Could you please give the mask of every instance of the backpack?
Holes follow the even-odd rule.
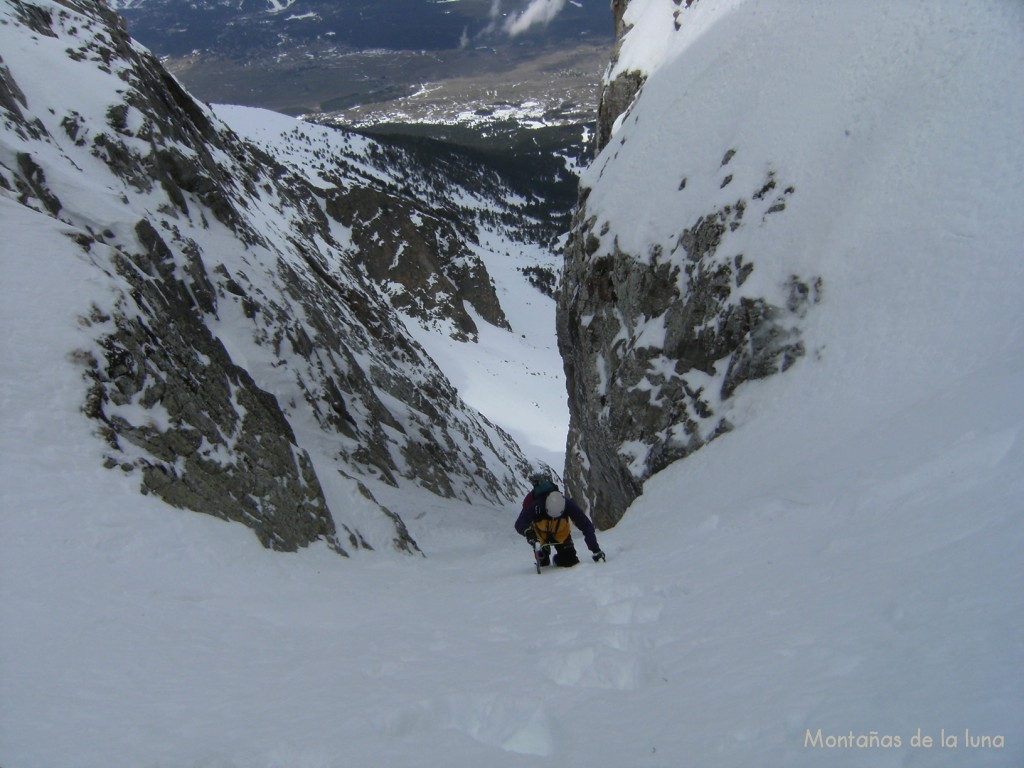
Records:
[[[571,535],[571,530],[568,517],[564,512],[559,518],[552,518],[547,514],[545,503],[548,494],[559,490],[558,486],[549,480],[542,480],[536,484],[524,501],[523,510],[532,509],[533,521],[532,527],[542,543],[551,544],[561,544],[567,541]]]
[[[534,508],[535,518],[538,513],[544,514],[544,510],[543,503],[549,493],[559,490],[558,486],[548,479],[544,479],[537,482],[533,487],[524,500],[522,508],[524,511],[530,508]]]

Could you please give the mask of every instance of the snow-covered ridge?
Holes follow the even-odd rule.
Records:
[[[466,405],[397,314],[468,341],[476,337],[479,321],[509,328],[480,252],[468,247],[488,210],[486,195],[499,196],[500,182],[482,173],[472,190],[444,182],[445,173],[418,176],[417,160],[357,136],[281,119],[265,147],[243,140],[211,110],[191,99],[146,51],[129,40],[118,18],[96,2],[3,5],[4,149],[0,192],[26,210],[47,215],[78,244],[97,275],[82,291],[78,312],[88,332],[74,355],[86,374],[80,399],[108,442],[105,463],[138,477],[142,489],[174,504],[245,522],[255,528],[266,545],[287,550],[324,536],[340,551],[364,546],[414,548],[396,512],[380,508],[383,526],[358,513],[346,523],[355,496],[373,498],[370,485],[413,483],[434,494],[503,502],[515,497],[527,462],[510,435]],[[21,240],[14,251],[20,269],[29,269],[30,243]],[[430,281],[421,281],[422,265],[429,265]]]
[[[976,14],[959,2],[845,4],[830,10],[702,0],[688,7],[661,0],[638,0],[626,6],[618,60],[608,79],[634,70],[646,78],[636,99],[604,117],[607,146],[583,176],[584,198],[564,281],[577,291],[563,295],[563,346],[572,367],[570,474],[577,490],[613,521],[650,475],[746,420],[746,381],[775,372],[814,366],[829,356],[861,359],[865,375],[893,367],[869,358],[901,348],[899,374],[919,377],[924,388],[943,378],[929,363],[960,336],[959,322],[930,305],[930,298],[949,294],[993,320],[1012,311],[1015,300],[1000,272],[1018,276],[1018,218],[1008,208],[1021,178],[1003,158],[1014,155],[1022,104],[1004,97],[1020,85],[1011,63],[1020,59],[1019,8],[994,2]],[[848,339],[833,324],[843,311],[857,333]],[[964,355],[975,356],[980,340],[965,341]],[[875,281],[900,288],[890,298]],[[860,280],[871,280],[872,290],[857,289]]]

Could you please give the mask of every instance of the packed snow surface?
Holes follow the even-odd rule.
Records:
[[[745,386],[734,407],[744,426],[653,478],[618,528],[598,535],[609,561],[538,575],[511,525],[517,510],[465,505],[396,489],[380,499],[401,514],[428,557],[366,552],[346,560],[319,546],[289,556],[265,551],[247,529],[139,497],[135,478],[100,470],[103,449],[80,410],[83,382],[67,354],[81,344],[77,294],[94,270],[52,220],[0,197],[4,237],[0,404],[0,763],[6,768],[185,766],[232,768],[379,766],[1010,766],[1024,764],[1024,331],[1022,255],[1024,9],[1015,2],[806,4],[700,1],[704,36],[663,41],[664,60],[606,154],[635,151],[633,172],[655,187],[660,182],[651,145],[665,148],[684,105],[671,101],[670,79],[703,109],[693,132],[674,135],[681,156],[722,155],[720,143],[764,132],[755,163],[799,160],[787,169],[796,188],[787,244],[824,273],[826,296],[809,320],[810,355],[786,375]],[[862,81],[863,120],[834,136],[846,104],[831,90],[840,64]],[[804,111],[785,124],[748,101],[761,81]],[[828,86],[818,113],[801,95],[817,72]],[[750,70],[721,69],[737,49],[748,52]],[[623,165],[608,162],[606,174],[627,181]],[[840,182],[846,192],[841,208],[828,209]],[[881,32],[906,44],[881,50]],[[772,44],[780,58],[756,58]],[[734,98],[721,95],[727,73]]]

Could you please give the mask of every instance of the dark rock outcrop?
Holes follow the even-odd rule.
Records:
[[[419,210],[410,202],[371,188],[334,189],[327,193],[326,210],[330,217],[352,230],[352,239],[358,247],[358,262],[371,279],[383,285],[398,288],[389,294],[396,308],[427,323],[452,323],[452,335],[461,340],[476,339],[477,328],[462,302],[467,302],[486,320],[495,326],[508,329],[509,325],[498,300],[493,283],[480,262],[472,257],[464,243],[464,235],[449,221],[429,211]]]
[[[619,73],[615,78],[605,78],[601,83],[598,102],[598,117],[594,148],[599,152],[605,147],[610,139],[614,123],[628,108],[642,87],[647,77],[644,73],[634,70]],[[612,53],[611,62],[613,68],[618,61],[622,42],[629,28],[623,19],[630,0],[612,0],[611,6],[614,22],[616,42]]]

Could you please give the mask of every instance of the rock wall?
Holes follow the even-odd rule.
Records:
[[[744,382],[785,371],[807,352],[800,331],[800,320],[822,297],[824,282],[820,276],[787,275],[772,298],[751,295],[745,283],[760,264],[738,244],[755,245],[774,217],[782,216],[797,187],[783,181],[768,162],[762,179],[751,188],[737,190],[731,165],[741,148],[734,148],[703,166],[718,169],[702,184],[730,202],[717,206],[693,198],[685,176],[673,183],[679,200],[677,234],[663,241],[652,238],[642,253],[622,249],[616,229],[632,225],[639,203],[623,194],[620,209],[600,220],[590,207],[593,188],[585,178],[567,249],[558,306],[558,338],[567,376],[570,416],[565,479],[572,494],[587,506],[598,527],[614,526],[642,489],[643,480],[734,428],[722,407]],[[646,78],[644,73],[632,72],[606,84],[602,98],[599,134],[606,146],[616,120],[633,102]],[[628,3],[613,3],[620,34],[630,32],[622,20]],[[607,146],[595,167],[616,162],[616,147]],[[600,171],[589,176],[591,185],[603,184]],[[659,150],[673,154],[684,151],[667,145]],[[617,194],[604,188],[605,200]],[[672,18],[678,29],[680,12]]]
[[[462,302],[468,302],[485,320],[498,327],[509,328],[492,281],[481,263],[471,259],[464,240],[474,234],[458,228],[457,223],[439,216],[434,212],[417,208],[413,203],[370,188],[332,189],[327,196],[326,211],[333,219],[351,229],[353,239],[358,246],[358,258],[368,277],[381,284],[398,288],[390,294],[395,307],[426,323],[437,322],[453,324],[452,336],[459,340],[476,340],[478,328]]]
[[[598,153],[605,147],[610,139],[613,126],[618,117],[624,113],[639,92],[646,78],[645,73],[635,70],[620,73],[614,78],[604,78],[600,87],[598,105],[598,116],[595,143],[595,148]],[[624,18],[630,0],[612,0],[611,6],[614,22],[616,42],[612,52],[611,63],[612,68],[616,64],[624,37],[629,30]]]

